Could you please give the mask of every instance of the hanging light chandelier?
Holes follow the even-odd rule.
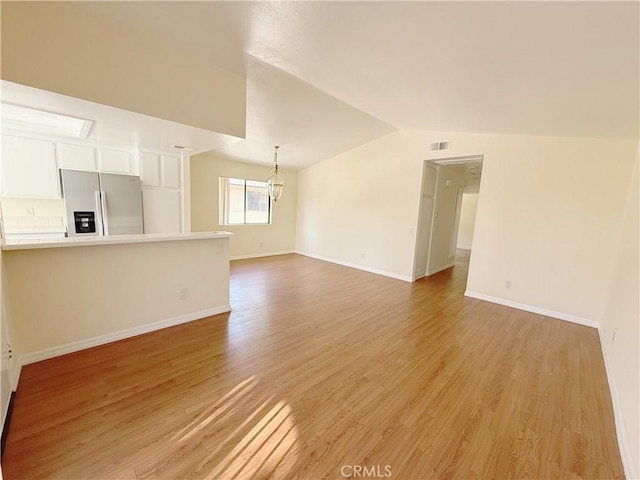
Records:
[[[266,181],[268,188],[269,196],[272,198],[273,202],[277,202],[282,195],[283,189],[285,185],[284,179],[279,175],[277,159],[277,155],[279,146],[275,146],[274,159],[274,167],[271,171],[271,175]]]

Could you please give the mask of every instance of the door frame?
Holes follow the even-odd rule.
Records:
[[[435,215],[438,193],[438,185],[440,173],[440,166],[451,166],[484,163],[484,154],[474,154],[476,155],[457,156],[434,159],[428,159],[423,161],[423,175],[421,189],[417,229],[416,236],[416,243],[414,251],[413,280],[437,273],[438,272],[429,272],[429,268],[432,255],[434,226],[435,222],[434,215]],[[427,184],[426,177],[427,168],[432,168],[436,167],[435,189],[433,193],[433,207],[431,212],[426,259],[425,271],[424,275],[418,275],[415,273],[423,268],[417,264],[421,258],[420,251],[421,245],[420,231],[422,222],[424,221],[423,200],[426,193]],[[458,199],[458,204],[454,212],[455,217],[453,231],[457,233],[459,225],[460,216],[461,198]],[[459,197],[464,193],[464,189],[460,188],[456,195]]]

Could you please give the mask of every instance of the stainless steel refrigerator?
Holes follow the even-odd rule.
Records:
[[[67,218],[67,236],[93,236],[135,234],[143,233],[142,197],[140,180],[138,176],[90,172],[61,169],[60,174]]]

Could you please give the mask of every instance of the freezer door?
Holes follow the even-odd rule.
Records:
[[[143,234],[142,196],[140,180],[138,176],[100,173],[101,200],[103,212],[104,235]]]
[[[98,174],[94,172],[77,171],[61,169],[60,173],[67,220],[68,236],[95,236],[102,235],[102,226],[100,214],[100,199],[99,195],[100,187]]]

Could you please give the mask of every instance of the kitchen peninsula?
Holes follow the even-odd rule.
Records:
[[[5,312],[12,326],[13,351],[17,356],[18,364],[22,365],[201,318],[229,311],[229,240],[231,232],[199,232],[175,234],[148,234],[10,241],[2,245]]]

